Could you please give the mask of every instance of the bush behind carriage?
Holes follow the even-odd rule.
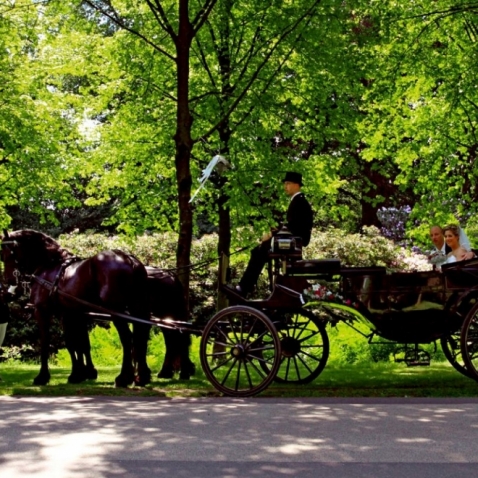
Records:
[[[368,227],[360,234],[349,234],[337,229],[329,229],[323,232],[315,231],[310,244],[304,251],[305,258],[339,258],[345,266],[364,266],[381,265],[395,271],[425,270],[429,267],[424,256],[405,250],[379,234],[379,230],[373,227]],[[60,236],[58,240],[62,246],[81,257],[91,256],[102,250],[109,249],[122,249],[135,255],[147,265],[155,266],[165,269],[174,269],[176,252],[177,237],[174,233],[150,234],[133,238],[122,236],[110,236],[92,232],[83,234],[73,233]],[[199,266],[191,271],[190,294],[191,319],[203,324],[214,314],[216,307],[217,275],[218,266],[217,257],[217,234],[211,234],[192,241],[191,263]],[[34,322],[23,308],[25,300],[21,303],[12,304],[11,319],[4,345],[2,359],[32,360],[39,356],[37,330]],[[391,347],[369,347],[364,339],[356,335],[332,328],[329,331],[334,350],[330,359],[348,363],[367,361],[387,360],[390,353]],[[237,282],[243,271],[248,259],[248,252],[231,255],[231,277],[233,282]],[[59,325],[55,323],[53,329],[51,351],[54,355],[64,346]],[[258,295],[266,296],[268,292],[265,274],[258,283]],[[107,347],[108,339],[104,338],[101,345]],[[107,355],[113,356],[113,350],[108,350]],[[114,339],[110,349],[116,346]],[[94,336],[103,337],[103,332]],[[92,344],[94,349],[99,344]]]

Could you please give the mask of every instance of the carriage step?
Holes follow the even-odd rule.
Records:
[[[429,366],[431,361],[430,355],[427,351],[417,347],[404,347],[396,350],[394,354],[394,359],[395,363],[405,363],[407,367],[425,366]],[[399,353],[401,356],[400,358]]]
[[[405,362],[408,367],[423,366],[430,366],[430,361],[405,361]]]
[[[430,366],[430,360],[428,359],[415,359],[417,360],[402,358],[395,358],[394,361],[396,363],[405,363],[408,367],[423,366]]]

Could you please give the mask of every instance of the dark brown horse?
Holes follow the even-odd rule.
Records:
[[[92,304],[120,314],[148,320],[150,315],[147,276],[146,270],[140,261],[133,256],[117,250],[102,252],[88,259],[80,260],[63,248],[49,236],[33,230],[19,230],[3,236],[1,257],[4,264],[4,279],[12,286],[30,282],[30,300],[34,308],[34,315],[40,328],[41,356],[41,370],[33,383],[41,385],[48,383],[50,376],[48,368],[49,346],[49,322],[52,315],[57,315],[63,319],[65,344],[72,361],[72,371],[68,382],[76,383],[97,376],[90,357],[90,346],[85,312],[98,310],[87,305]],[[125,387],[135,382],[139,385],[149,384],[151,373],[146,362],[146,355],[150,326],[142,323],[133,323],[133,333],[129,328],[127,319],[114,315],[113,322],[118,331],[123,349],[122,370],[115,380],[116,386]]]

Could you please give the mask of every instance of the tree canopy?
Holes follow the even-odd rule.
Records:
[[[454,220],[473,226],[477,201],[476,130],[478,96],[475,76],[478,2],[472,1],[458,5],[450,0],[419,0],[410,3],[391,0],[352,1],[324,0],[202,0],[99,0],[35,1],[23,0],[0,3],[0,215],[2,226],[9,226],[13,210],[36,215],[45,224],[63,224],[66,229],[99,225],[130,234],[170,230],[178,232],[177,266],[188,265],[192,235],[218,229],[224,250],[231,244],[244,244],[275,223],[285,207],[280,180],[287,169],[303,172],[306,192],[316,212],[316,227],[339,226],[353,232],[365,225],[380,225],[380,208],[410,208],[409,236],[421,239],[429,224]],[[215,154],[225,155],[234,168],[212,177],[193,204],[189,202],[202,171]]]

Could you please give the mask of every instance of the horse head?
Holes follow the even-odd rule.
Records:
[[[30,275],[40,268],[61,262],[64,256],[65,251],[60,247],[58,243],[48,236],[40,232],[26,229],[12,232],[4,231],[4,236],[2,242],[1,259],[4,264],[4,278],[9,285],[18,285],[18,279],[19,275]]]
[[[11,287],[7,290],[11,293],[14,294],[18,284],[18,277],[19,273],[15,272],[17,268],[16,264],[15,253],[16,242],[10,238],[8,231],[4,228],[4,235],[1,242],[1,260],[4,264],[3,273],[3,280]]]

